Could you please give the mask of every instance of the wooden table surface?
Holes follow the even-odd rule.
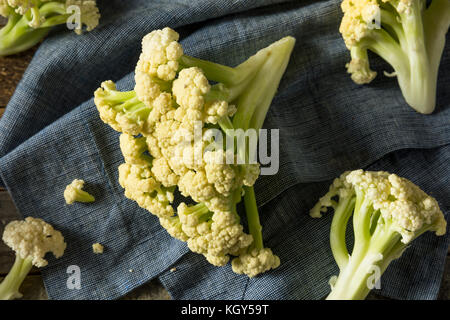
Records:
[[[35,47],[27,52],[8,57],[0,57],[0,117],[1,117],[7,104],[31,59],[36,49]],[[124,299],[143,300],[171,299],[169,294],[157,280],[154,280],[128,294]],[[23,299],[48,299],[39,270],[34,268],[24,282],[21,291],[24,295]],[[10,221],[21,218],[7,191],[0,188],[0,236],[3,232],[4,226]],[[14,253],[0,241],[0,279],[5,276],[11,267],[14,261]],[[450,300],[450,260],[448,255],[446,261],[446,265],[443,279],[439,295],[439,299]],[[374,294],[370,294],[369,299],[385,299],[382,297]]]

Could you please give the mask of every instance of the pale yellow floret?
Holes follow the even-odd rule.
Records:
[[[11,8],[8,4],[8,0],[0,0],[0,16],[7,17],[11,14],[12,9]]]
[[[280,266],[280,260],[278,256],[274,255],[270,248],[264,248],[259,250],[257,249],[252,249],[250,252],[243,254],[236,258],[232,259],[232,268],[233,272],[240,274],[246,274],[251,278],[257,276],[257,275],[276,268]]]
[[[205,164],[206,162],[205,169],[206,177],[209,183],[214,185],[217,192],[226,197],[230,195],[236,189],[241,185],[242,181],[239,175],[239,169],[237,166],[228,164],[226,162],[226,154],[224,150],[218,150],[213,152],[209,151],[204,154]]]
[[[142,67],[141,66],[142,62],[138,62],[136,69],[135,76],[135,85],[134,90],[139,100],[143,102],[148,107],[153,107],[153,102],[162,92],[162,91],[158,83],[154,81],[150,75],[144,72],[140,71]]]
[[[179,178],[179,176],[174,173],[170,167],[166,159],[164,158],[153,159],[152,172],[157,180],[161,182],[165,187],[169,187],[176,186],[178,182]]]
[[[209,123],[216,124],[222,118],[226,116],[231,117],[236,113],[237,109],[235,105],[230,105],[225,101],[217,100],[209,103],[205,103],[204,110],[204,122]]]
[[[153,31],[144,37],[142,41],[142,52],[140,58],[141,70],[150,75],[155,76],[163,80],[169,81],[174,79],[179,65],[178,60],[183,54],[183,50],[181,46],[178,42],[179,36],[175,31],[169,28],[165,28],[162,30],[157,30]]]
[[[75,202],[91,202],[95,201],[95,198],[91,195],[85,191],[82,190],[84,186],[84,181],[79,179],[75,179],[70,183],[72,184],[67,185],[64,192],[64,197],[67,204],[72,204]]]
[[[340,29],[341,34],[342,34],[346,44],[349,49],[354,46],[366,36],[373,28],[372,24],[373,20],[379,18],[380,10],[379,0],[344,0],[341,5],[342,11],[344,12],[344,16],[341,22]],[[400,14],[408,14],[410,11],[414,0],[382,0],[382,2],[387,3],[395,7]]]
[[[172,237],[182,241],[187,241],[189,237],[186,234],[182,229],[182,226],[178,218],[174,217],[160,217],[159,219],[162,227],[167,230],[167,231]]]
[[[246,186],[253,186],[259,176],[260,172],[260,167],[259,163],[254,163],[256,164],[250,164],[246,166],[245,174],[243,178],[243,184]]]
[[[136,135],[140,134],[144,130],[146,123],[141,119],[137,121],[133,121],[128,118],[123,112],[118,112],[114,110],[112,106],[107,103],[104,98],[105,94],[105,90],[116,90],[116,84],[112,81],[104,81],[101,85],[101,87],[96,90],[94,94],[94,102],[96,106],[100,116],[101,120],[111,126],[115,130],[119,132],[127,133],[131,135]]]
[[[173,201],[173,193],[169,192],[163,192],[161,189],[161,183],[155,179],[149,167],[144,167],[125,163],[119,166],[119,183],[125,190],[125,196],[130,199],[136,201],[139,206],[149,211],[153,214],[159,217],[169,217],[174,214],[173,209],[170,203]]]
[[[104,250],[104,246],[99,243],[95,243],[92,245],[93,253],[98,254],[103,254]]]
[[[210,230],[210,232],[200,234],[199,232],[197,237],[191,237],[187,242],[190,249],[194,252],[203,254],[210,263],[216,266],[224,266],[229,260],[229,255],[235,255],[242,250],[246,248],[252,243],[253,239],[251,235],[245,233],[242,226],[237,220],[235,214],[231,212],[218,211],[213,214],[210,229],[208,229],[203,225],[200,231]]]
[[[396,231],[401,234],[403,243],[408,243],[414,238],[414,234],[425,228],[435,231],[436,235],[443,235],[446,231],[446,221],[440,208],[436,200],[432,197],[428,195],[416,185],[409,180],[387,172],[381,171],[376,172],[359,170],[343,173],[340,178],[336,179],[328,192],[311,211],[311,216],[316,217],[320,217],[320,211],[326,210],[326,207],[333,206],[332,199],[336,194],[342,197],[352,196],[357,191],[363,192],[366,199],[369,200],[375,210],[379,210],[384,221],[389,222]]]
[[[146,139],[145,137],[135,138],[134,136],[124,133],[119,136],[120,144],[120,148],[124,157],[125,162],[131,164],[146,166],[150,165],[149,161],[150,157],[144,157],[143,154],[147,149]]]
[[[365,84],[369,83],[377,76],[377,72],[370,70],[370,66],[369,68],[367,64],[368,62],[367,61],[356,57],[354,57],[350,62],[346,64],[347,72],[351,74],[351,77],[353,81],[357,84]]]
[[[205,101],[203,96],[208,93],[211,87],[206,77],[200,69],[196,67],[192,67],[181,70],[178,77],[173,84],[172,91],[176,101],[183,109],[191,109],[187,115],[189,116],[196,111],[201,115]],[[202,117],[195,116],[193,120],[202,120]]]
[[[24,220],[20,221],[12,221],[6,226],[3,235],[3,241],[16,252],[16,254],[23,259],[32,258],[32,264],[37,267],[44,267],[49,263],[44,258],[47,252],[52,252],[55,257],[59,258],[63,255],[66,248],[66,244],[62,235],[59,231],[55,230],[52,226],[41,219],[28,217]]]
[[[178,184],[180,192],[185,196],[189,196],[193,198],[197,202],[203,202],[208,200],[212,198],[217,195],[217,193],[213,186],[209,183],[206,177],[206,171],[202,170],[196,172],[190,169],[185,175],[181,177]]]

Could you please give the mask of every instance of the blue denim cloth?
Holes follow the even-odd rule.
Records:
[[[55,299],[116,299],[157,276],[175,299],[321,299],[329,292],[328,279],[339,272],[330,251],[328,234],[332,215],[327,213],[321,220],[308,217],[309,210],[326,191],[333,178],[347,170],[359,168],[391,171],[410,179],[437,198],[448,219],[450,207],[450,52],[448,43],[441,63],[436,112],[427,116],[416,113],[405,103],[395,79],[383,77],[383,71],[391,68],[377,56],[371,56],[372,67],[380,74],[370,85],[358,86],[352,82],[344,67],[350,56],[338,31],[341,15],[338,0],[318,1],[236,1],[182,0],[178,1],[110,0],[101,3],[101,25],[92,32],[79,37],[62,27],[52,32],[39,48],[0,121],[0,175],[23,216],[40,217],[51,223],[64,234],[68,244],[64,257],[57,260],[50,257],[50,265],[42,270],[49,297]],[[280,170],[275,176],[261,176],[255,187],[263,225],[265,243],[281,258],[282,264],[278,269],[252,279],[232,273],[230,265],[220,268],[209,265],[203,256],[189,252],[186,244],[172,238],[160,227],[156,218],[125,197],[118,183],[117,166],[123,162],[116,132],[101,122],[92,99],[93,93],[103,80],[116,80],[120,89],[130,90],[134,87],[133,71],[139,55],[141,38],[150,31],[166,26],[174,28],[180,33],[186,54],[233,66],[279,38],[288,35],[296,36],[297,42],[289,65],[267,117],[265,128],[280,128]],[[439,290],[450,236],[437,237],[429,233],[414,242],[401,258],[393,263],[382,277],[380,294],[399,299],[435,299]],[[63,196],[64,187],[75,178],[85,179],[86,189],[98,199],[95,203],[66,206]],[[70,264],[81,268],[81,289],[69,290],[66,285]],[[90,245],[99,241],[106,247],[103,255],[94,255]]]

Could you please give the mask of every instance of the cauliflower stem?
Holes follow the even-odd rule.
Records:
[[[374,52],[390,64],[394,70],[393,75],[397,76],[398,82],[403,95],[407,103],[418,112],[425,114],[433,112],[436,102],[436,92],[439,66],[446,40],[446,36],[450,23],[450,0],[432,0],[427,8],[427,0],[344,0],[342,4],[344,15],[340,29],[351,55],[351,62],[347,65],[347,69],[355,83],[362,84],[371,82],[377,74],[370,69],[367,50]],[[379,22],[381,26],[371,25],[374,21]]]
[[[0,284],[0,300],[10,300],[20,298],[23,296],[19,291],[21,285],[33,266],[32,262],[32,258],[27,258],[23,259],[19,256],[16,255],[15,261],[11,269],[8,274],[3,280]]]
[[[340,271],[339,276],[331,278],[330,283],[332,290],[326,299],[331,300],[361,300],[365,298],[392,261],[400,257],[409,244],[415,239],[427,231],[433,231],[438,235],[444,235],[446,231],[446,221],[435,199],[427,195],[418,187],[408,180],[386,172],[374,172],[358,170],[344,173],[341,177],[335,180],[329,191],[317,204],[311,211],[311,217],[319,217],[329,206],[335,210],[331,225],[330,238],[331,250]],[[351,218],[354,232],[354,244],[351,256],[347,250],[346,235],[347,225]]]
[[[5,56],[15,54],[27,50],[42,40],[54,26],[65,24],[74,12],[67,13],[67,7],[74,5],[80,7],[81,19],[81,24],[86,25],[88,31],[92,30],[97,25],[100,16],[95,1],[90,0],[0,0],[0,14],[8,19],[7,23],[0,31],[0,56]],[[77,26],[74,31],[79,35],[82,31],[81,26]]]
[[[232,267],[234,272],[252,277],[279,266],[279,258],[269,249],[264,247],[261,226],[253,186],[259,175],[259,164],[249,160],[256,152],[245,136],[243,141],[238,130],[244,133],[249,129],[256,130],[256,138],[262,126],[268,110],[288,63],[296,40],[291,37],[285,37],[262,49],[234,68],[186,55],[178,41],[179,35],[170,28],[153,31],[143,38],[141,55],[135,70],[135,86],[133,91],[120,92],[112,81],[105,81],[95,93],[95,102],[101,119],[115,130],[121,132],[120,147],[126,163],[119,166],[119,182],[125,190],[125,196],[133,200],[159,218],[161,224],[171,236],[186,242],[191,251],[204,255],[208,262],[216,266],[224,266],[233,256]],[[235,142],[234,148],[227,148],[209,135],[209,129],[216,129]],[[236,206],[244,197],[249,234],[244,232]],[[193,200],[195,204],[180,203],[176,211],[172,208],[175,188],[184,196]]]

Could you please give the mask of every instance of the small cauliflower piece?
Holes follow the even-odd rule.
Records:
[[[251,278],[272,269],[278,268],[280,264],[280,260],[278,256],[274,255],[270,248],[265,248],[261,249],[254,249],[247,253],[243,254],[236,258],[232,260],[232,268],[233,272],[240,274],[246,274]]]
[[[99,24],[100,14],[95,0],[0,0],[0,14],[8,19],[7,25],[0,29],[0,56],[10,55],[24,51],[32,47],[43,39],[54,26],[71,24],[75,33],[81,34],[84,26],[87,31],[93,30]]]
[[[33,265],[37,267],[43,267],[47,265],[48,261],[44,259],[46,253],[52,252],[55,258],[59,258],[63,255],[66,248],[66,244],[62,235],[59,231],[55,230],[52,226],[41,219],[28,217],[24,220],[20,221],[12,221],[6,226],[3,235],[3,240],[5,244],[15,251],[16,255],[15,263],[8,274],[0,284],[0,300],[7,300],[19,298],[22,296],[19,291],[20,286],[31,269]]]
[[[74,179],[72,183],[67,186],[64,192],[64,197],[67,204],[72,204],[75,202],[80,202],[87,203],[94,202],[95,200],[94,196],[90,195],[87,191],[82,190],[85,182],[84,181],[79,179]]]
[[[93,253],[98,254],[103,254],[104,250],[104,246],[102,244],[98,243],[95,243],[92,245]]]

